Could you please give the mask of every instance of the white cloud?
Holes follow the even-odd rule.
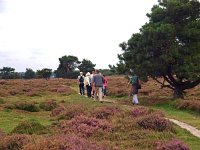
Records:
[[[121,51],[118,45],[122,42],[128,40],[134,32],[138,32],[140,27],[147,21],[146,13],[150,12],[151,7],[158,1],[156,0],[88,0],[20,0],[0,0],[0,2],[4,2],[4,11],[0,12],[0,18],[1,22],[0,27],[0,52],[8,52],[11,59],[20,59],[20,61],[14,63],[7,61],[0,55],[0,68],[6,66],[15,67],[17,71],[25,71],[25,68],[31,68],[35,70],[47,67],[52,69],[56,69],[59,63],[57,58],[67,55],[72,55],[76,56],[81,60],[85,58],[90,60],[97,65],[98,68],[108,68],[108,64],[114,64],[118,62],[117,54],[122,52]]]

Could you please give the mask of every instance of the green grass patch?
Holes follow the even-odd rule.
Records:
[[[192,135],[187,131],[183,129],[182,129],[176,125],[174,125],[176,131],[176,135],[180,140],[184,142],[189,146],[191,150],[199,150],[200,144],[200,138],[196,137]]]
[[[0,111],[0,128],[7,133],[10,133],[21,121],[30,120],[35,120],[42,124],[42,125],[46,126],[51,124],[49,116],[50,115],[44,112],[34,113],[32,113],[18,112],[14,110],[3,109],[1,110]]]
[[[176,109],[173,105],[174,102],[169,102],[167,103],[158,104],[151,107],[153,107],[153,108],[162,110],[164,111],[167,118],[170,118],[178,120],[191,125],[191,126],[195,127],[200,130],[200,115],[197,113],[187,110],[182,110]]]

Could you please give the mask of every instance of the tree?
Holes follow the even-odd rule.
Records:
[[[173,90],[175,98],[183,98],[184,90],[192,88],[196,86],[200,83],[200,2],[196,0],[159,0],[159,4],[154,6],[153,7],[150,14],[146,14],[149,18],[149,23],[147,23],[140,29],[140,33],[133,34],[126,44],[125,42],[119,45],[123,51],[122,57],[119,59],[125,62],[127,68],[133,68],[136,73],[142,77],[147,80],[147,77],[151,77],[161,84],[162,87],[167,87]],[[160,77],[163,77],[163,82],[157,79]],[[165,84],[166,81],[169,84]]]
[[[30,68],[26,68],[26,73],[25,71],[24,78],[27,79],[31,79],[36,77],[36,73]]]
[[[49,79],[52,73],[52,69],[45,68],[41,70],[37,70],[37,72],[36,73],[39,78],[45,78],[46,80]]]
[[[15,69],[10,67],[2,67],[4,68],[0,69],[0,75],[2,79],[14,79],[15,75]]]
[[[56,71],[55,70],[56,76],[57,77],[67,78],[69,74],[72,74],[78,66],[80,63],[80,62],[76,56],[68,55],[67,57],[66,55],[60,58],[59,59],[60,64],[59,65]]]
[[[83,59],[81,63],[78,67],[79,70],[85,73],[90,72],[92,72],[93,71],[95,66],[97,65],[95,64],[93,64],[90,60],[84,59]]]

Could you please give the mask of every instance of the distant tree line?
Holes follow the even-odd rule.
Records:
[[[77,75],[78,77],[80,71],[81,71],[86,74],[88,72],[92,72],[94,69],[96,65],[97,64],[93,64],[90,60],[86,59],[84,59],[81,61],[80,62],[76,56],[68,55],[66,55],[59,58],[59,65],[57,69],[53,71],[51,70],[53,69],[45,68],[41,70],[34,71],[30,68],[26,68],[26,71],[24,72],[15,72],[15,69],[11,67],[4,67],[1,69],[0,67],[0,79],[25,79],[42,78],[49,79],[50,77],[57,78],[67,78],[72,79],[77,78]],[[116,73],[109,69],[100,69],[101,73],[107,75],[114,75],[112,74]]]

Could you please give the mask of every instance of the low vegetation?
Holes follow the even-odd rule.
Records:
[[[194,148],[189,140],[184,139],[180,134],[180,130],[166,119],[164,111],[152,109],[146,106],[161,104],[166,101],[165,99],[170,99],[170,91],[161,91],[153,81],[143,84],[140,97],[140,103],[145,106],[131,106],[131,102],[128,99],[129,88],[124,88],[120,91],[122,85],[127,85],[127,80],[123,77],[117,77],[109,77],[108,99],[112,99],[118,103],[102,103],[94,102],[93,100],[77,94],[78,88],[76,80],[53,79],[48,81],[39,79],[37,80],[7,80],[0,85],[7,93],[0,96],[0,116],[2,116],[0,126],[0,149],[10,150],[11,149],[37,150],[78,149],[85,149],[102,150],[111,149],[115,150],[128,149],[185,149]],[[184,102],[189,101],[189,99],[172,104],[175,110]],[[33,96],[27,95],[31,90],[39,95]],[[10,94],[11,89],[16,89],[16,94]],[[198,101],[198,97],[193,95],[196,99],[193,101]],[[192,141],[200,142],[198,139]],[[194,137],[190,136],[189,139]],[[38,111],[32,111],[36,109]],[[58,90],[60,88],[63,90]]]

